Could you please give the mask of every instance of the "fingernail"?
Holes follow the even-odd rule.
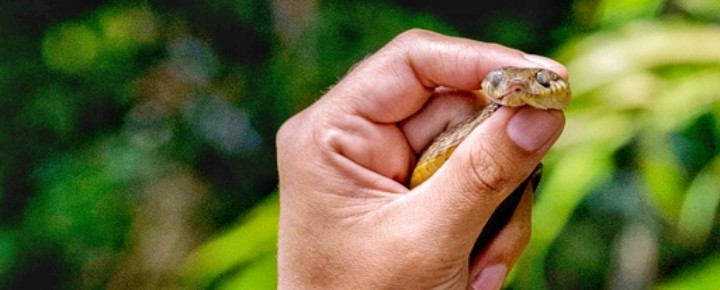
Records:
[[[550,139],[556,136],[557,132],[561,127],[562,119],[553,114],[549,111],[545,110],[536,109],[528,107],[523,107],[515,114],[509,122],[507,129],[507,134],[512,141],[521,148],[528,152],[532,152],[537,150],[550,141]]]
[[[549,69],[553,69],[558,67],[562,67],[562,64],[558,63],[558,62],[546,57],[538,55],[532,54],[525,54],[525,59],[532,62]]]
[[[478,290],[479,289],[485,290],[492,289],[500,289],[502,285],[506,275],[507,271],[507,267],[502,264],[497,264],[488,267],[484,269],[472,283],[472,289]]]

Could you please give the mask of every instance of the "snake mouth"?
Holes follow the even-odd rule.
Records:
[[[528,86],[527,85],[522,83],[523,82],[514,82],[510,84],[509,84],[503,94],[497,96],[497,99],[502,99],[508,96],[517,95],[521,95],[525,94],[528,90]]]
[[[507,92],[505,95],[514,94],[521,94],[527,91],[528,88],[527,85],[522,82],[514,82],[509,85]]]
[[[523,85],[518,84],[512,85],[502,94],[494,97],[493,100],[505,106],[509,106],[513,107],[518,106],[525,104],[524,98],[527,94],[527,87]]]
[[[521,95],[525,95],[528,90],[528,86],[527,85],[520,82],[514,82],[510,84],[509,84],[506,89],[502,91],[503,93],[496,96],[495,95],[495,99],[500,100],[504,99],[508,97],[516,96]]]

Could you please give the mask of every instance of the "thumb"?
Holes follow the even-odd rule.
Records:
[[[564,117],[561,111],[536,109],[528,106],[517,108],[502,107],[483,123],[478,126],[458,147],[449,159],[433,176],[412,191],[413,208],[442,219],[434,219],[432,227],[436,233],[447,235],[450,239],[467,244],[471,248],[481,230],[498,205],[532,172],[554,141],[558,138],[564,125]]]

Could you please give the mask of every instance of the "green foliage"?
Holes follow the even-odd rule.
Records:
[[[715,218],[720,202],[720,181],[717,176],[720,176],[720,156],[716,156],[711,163],[704,168],[692,181],[687,187],[677,223],[677,238],[687,246],[695,247],[701,246],[707,242],[715,222]]]
[[[657,0],[629,0],[619,1],[605,0],[603,1],[599,1],[596,17],[598,24],[603,25],[614,25],[623,24],[632,21],[636,21],[640,19],[650,19],[659,15],[665,1]]]
[[[151,167],[140,168],[140,166],[153,166],[127,143],[119,139],[100,140],[90,148],[49,160],[34,174],[37,184],[42,185],[28,207],[24,224],[23,244],[28,249],[45,249],[60,248],[63,259],[74,266],[72,272],[95,271],[99,272],[89,286],[95,283],[103,283],[110,278],[112,266],[119,260],[126,246],[125,241],[131,221],[130,210],[135,203],[131,198],[132,193],[140,189],[131,185],[138,178],[138,174],[147,174]],[[97,261],[99,257],[106,260]]]
[[[4,231],[0,231],[0,276],[4,277],[8,275],[8,271],[9,272],[13,265],[12,261],[16,260],[18,253],[18,247],[17,242],[15,238],[15,234],[10,232]],[[5,287],[5,283],[0,282],[0,286]]]
[[[692,15],[696,17],[705,18],[714,20],[718,20],[720,16],[720,2],[707,0],[680,0],[675,2],[676,4]]]
[[[198,248],[189,258],[182,271],[189,284],[197,288],[206,288],[212,283],[219,288],[242,289],[276,289],[275,276],[276,266],[276,245],[278,225],[278,197],[275,193],[253,209],[241,223]]]
[[[699,140],[677,140],[677,135],[701,122],[706,115],[717,121],[720,77],[720,54],[713,47],[720,44],[720,31],[714,27],[672,23],[634,23],[620,29],[597,34],[571,41],[567,48],[560,50],[561,59],[566,61],[572,79],[575,101],[567,111],[567,126],[563,135],[547,158],[546,165],[550,169],[534,209],[533,239],[516,272],[533,273],[516,277],[522,289],[546,285],[544,272],[549,250],[563,228],[574,221],[571,215],[589,195],[617,195],[603,190],[603,184],[624,183],[619,177],[628,174],[636,180],[637,186],[624,185],[623,194],[639,195],[640,203],[632,205],[622,213],[625,218],[620,225],[639,221],[646,228],[657,231],[660,240],[668,240],[689,251],[705,247],[711,232],[717,225],[715,218],[718,206],[717,165],[718,151],[701,143],[718,144],[717,134],[699,136]],[[685,154],[672,142],[689,142],[698,146],[693,152],[707,152],[711,159],[702,158],[697,164],[682,164],[692,157]],[[591,235],[575,236],[571,240],[587,247],[595,243],[597,252],[607,251]],[[627,205],[620,199],[600,206],[621,208]],[[617,160],[620,150],[630,150],[632,157]],[[584,284],[563,284],[559,282],[558,288],[574,288]],[[661,225],[654,221],[654,217],[662,219]],[[624,234],[618,233],[616,239],[622,238]],[[653,216],[650,221],[643,215]],[[559,265],[559,271],[567,266]],[[619,190],[611,185],[610,190]]]
[[[103,44],[105,50],[114,54],[120,54],[135,51],[143,46],[155,42],[159,36],[158,27],[158,19],[150,8],[145,5],[140,5],[132,7],[118,7],[112,6],[105,9],[101,10],[97,17],[97,22],[102,32]]]
[[[33,102],[29,103],[22,113],[26,120],[23,120],[32,126],[51,130],[59,136],[67,136],[76,126],[75,121],[78,114],[77,102],[80,97],[68,88],[58,84],[51,84],[37,89]]]
[[[716,254],[704,259],[696,265],[687,266],[688,269],[682,269],[680,274],[676,277],[664,283],[662,283],[656,288],[659,290],[669,290],[692,289],[713,289],[717,287],[717,280],[720,273],[720,257]]]
[[[457,16],[424,3],[309,1],[302,7],[287,6],[287,1],[220,1],[178,3],[117,1],[105,5],[44,1],[4,5],[0,12],[0,44],[9,49],[0,52],[0,153],[0,288],[176,288],[271,289],[276,287],[276,248],[278,212],[277,182],[273,148],[275,131],[283,121],[310,104],[358,62],[404,30],[417,27],[471,38],[481,35],[521,49],[550,51],[569,68],[575,100],[567,111],[566,131],[544,161],[546,169],[534,209],[532,241],[507,284],[515,289],[636,288],[683,289],[713,289],[720,273],[718,207],[720,200],[720,35],[717,0],[647,0],[599,1],[577,0],[554,19],[543,13],[502,14],[501,9],[462,11],[484,21],[454,21]],[[551,1],[509,1],[503,5],[523,7],[547,6]],[[553,23],[546,33],[538,33],[538,24]]]
[[[312,103],[318,97],[320,90],[329,87],[345,74],[353,65],[381,47],[399,33],[412,28],[423,28],[447,34],[456,34],[453,28],[426,14],[409,13],[393,6],[375,3],[336,1],[322,2],[315,20],[309,24],[297,41],[290,43],[288,47],[283,47],[271,58],[270,69],[271,82],[280,86],[266,86],[275,92],[280,91],[284,96],[284,100],[277,105],[283,110],[282,121]]]
[[[80,73],[92,66],[98,54],[99,46],[99,40],[97,35],[87,25],[79,24],[66,24],[48,32],[44,39],[42,46],[43,56],[44,60],[48,67],[57,70],[72,73]]]

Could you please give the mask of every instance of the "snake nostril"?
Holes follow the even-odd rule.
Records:
[[[515,93],[521,93],[525,91],[525,87],[524,86],[519,84],[515,84],[515,85],[510,86],[509,91]]]

